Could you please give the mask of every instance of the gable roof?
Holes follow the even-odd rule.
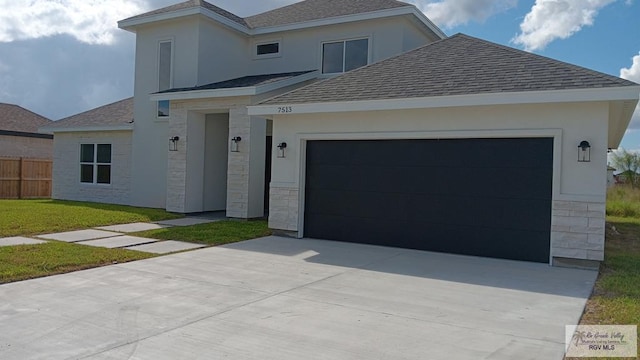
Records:
[[[249,17],[243,18],[203,0],[190,0],[169,6],[125,19],[118,22],[120,28],[131,30],[136,26],[145,23],[198,14],[204,14],[237,30],[248,34],[267,33],[271,30],[276,31],[283,31],[282,27],[293,26],[318,26],[319,22],[334,20],[342,22],[357,20],[351,17],[368,14],[377,17],[413,14],[419,21],[439,38],[443,38],[447,36],[421,12],[414,5],[395,0],[306,0]],[[385,13],[397,9],[398,13]]]
[[[128,98],[78,114],[51,123],[40,130],[51,132],[78,131],[115,130],[128,130],[133,128],[134,111],[133,108],[133,98]]]
[[[435,42],[409,52],[288,93],[268,100],[261,104],[295,104],[434,97],[443,96],[519,92],[585,89],[630,86],[638,85],[630,81],[545,57],[504,46],[461,34],[457,34],[449,38]]]
[[[37,134],[40,127],[50,124],[53,122],[49,119],[17,105],[0,103],[0,131],[22,133]]]

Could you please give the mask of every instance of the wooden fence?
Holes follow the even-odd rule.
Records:
[[[51,198],[52,180],[52,160],[20,158],[0,158],[0,199],[24,199],[47,198]]]

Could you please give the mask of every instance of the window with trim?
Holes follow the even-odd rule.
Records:
[[[366,37],[365,39],[358,39],[323,43],[322,56],[322,74],[343,73],[367,65],[369,57],[369,41]]]
[[[256,47],[256,54],[258,57],[267,56],[272,55],[270,56],[278,55],[280,52],[280,43],[278,42],[270,42],[272,43],[267,43],[257,44]]]
[[[172,86],[172,52],[173,42],[169,40],[167,41],[162,41],[159,43],[158,74],[158,91],[162,91],[169,90]],[[170,104],[168,100],[158,101],[158,112],[157,116],[161,118],[170,116],[169,106]]]
[[[112,148],[112,144],[81,144],[80,164],[81,170],[80,179],[81,183],[94,184],[111,184],[111,168]]]

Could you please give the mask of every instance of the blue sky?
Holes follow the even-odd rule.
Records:
[[[15,103],[53,119],[59,119],[131,96],[133,89],[133,71],[135,36],[117,28],[117,20],[175,3],[181,0],[34,0],[27,1],[0,0],[0,80],[0,102]],[[625,69],[624,76],[640,84],[640,0],[405,0],[416,5],[449,35],[460,32],[617,76]],[[295,2],[298,0],[207,0],[243,17]],[[623,142],[623,148],[640,151],[640,112],[638,110]]]

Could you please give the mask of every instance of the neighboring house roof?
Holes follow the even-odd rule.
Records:
[[[348,72],[343,75],[301,88],[263,102],[263,104],[292,104],[434,97],[441,96],[515,92],[585,89],[630,86],[638,85],[630,81],[552,59],[461,34],[435,42],[401,55]]]
[[[25,137],[30,137],[46,139],[51,139],[53,135],[39,133],[38,130],[41,126],[45,126],[52,123],[52,121],[41,115],[39,115],[18,105],[0,103],[0,135],[18,136]]]
[[[43,128],[41,130],[49,132],[91,131],[108,130],[128,130],[133,129],[134,110],[133,109],[133,98],[128,98],[75,115],[50,123],[50,125]]]
[[[362,20],[359,16],[369,14],[375,17],[381,17],[393,15],[414,15],[418,20],[438,37],[443,38],[447,36],[421,12],[414,5],[395,0],[306,0],[259,14],[244,18],[238,16],[203,0],[191,0],[148,12],[119,21],[119,27],[130,30],[141,24],[197,14],[206,15],[240,31],[250,34],[261,33],[286,30],[284,27],[303,24],[307,26],[327,25],[322,21],[335,20],[339,22]],[[399,10],[392,14],[387,11]]]
[[[40,135],[38,129],[53,122],[49,119],[17,105],[0,103],[0,133],[16,135],[25,134],[36,134]]]

